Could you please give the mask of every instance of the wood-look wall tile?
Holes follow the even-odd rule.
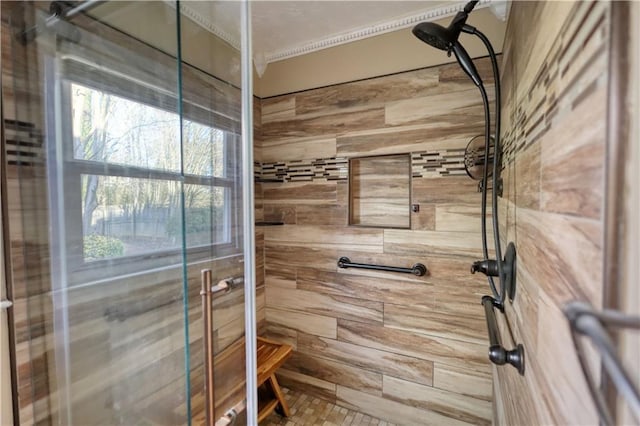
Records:
[[[418,124],[410,124],[385,128],[376,128],[346,133],[337,137],[337,155],[344,157],[349,157],[367,155],[379,155],[394,154],[424,151],[433,151],[445,149],[463,149],[473,137],[483,132],[483,123],[479,118],[459,117],[450,114],[445,121],[444,117]]]
[[[548,417],[540,417],[535,408],[536,400],[547,399],[546,393],[535,396],[529,393],[529,388],[516,371],[509,371],[495,366],[494,371],[495,383],[501,387],[500,393],[502,395],[499,401],[499,405],[502,411],[495,414],[502,418],[503,425],[518,424],[556,424],[552,418]],[[518,392],[519,398],[506,397],[505,392]]]
[[[435,304],[440,312],[444,312],[450,315],[457,315],[476,318],[481,323],[484,318],[484,312],[481,303],[482,296],[492,294],[490,287],[485,278],[482,287],[479,290],[475,285],[467,286],[463,286],[457,291],[449,289],[440,292],[435,295]]]
[[[262,99],[260,102],[261,108],[261,125],[269,122],[287,120],[295,118],[296,112],[296,97],[291,95],[286,95],[273,98]]]
[[[297,273],[295,267],[289,267],[282,265],[276,265],[268,264],[265,268],[265,279],[267,287],[280,287],[292,289],[296,289],[296,281]]]
[[[447,116],[453,115],[464,116],[472,121],[484,118],[484,111],[482,105],[482,100],[476,88],[471,87],[456,93],[447,93],[434,95],[422,98],[416,98],[387,103],[385,107],[385,123],[388,125],[399,125],[418,122],[430,119],[437,121],[444,121]]]
[[[296,95],[296,114],[301,115],[320,112],[331,113],[348,108],[382,103],[409,97],[422,93],[427,89],[437,86],[439,82],[437,70],[429,68],[416,71],[410,74],[398,74],[341,85],[336,85],[303,92]]]
[[[441,83],[452,82],[462,82],[471,85],[472,83],[469,77],[456,61],[455,62],[450,64],[446,64],[438,68],[439,80]],[[474,59],[474,63],[479,75],[483,81],[492,81],[494,77],[491,60],[487,57]],[[497,59],[499,68],[502,62],[502,57],[500,54]]]
[[[537,343],[538,317],[538,301],[540,286],[529,274],[526,268],[519,267],[516,273],[517,285],[517,296],[513,301],[509,303],[509,309],[505,309],[505,314],[508,318],[510,324],[517,325],[511,328],[515,340],[526,346],[534,347]]]
[[[465,341],[481,344],[488,344],[485,323],[476,316],[468,316],[437,311],[437,304],[435,309],[418,306],[404,305],[385,304],[384,309],[384,323],[385,327],[411,331],[433,336]]]
[[[514,200],[517,207],[536,209],[540,209],[541,187],[540,177],[541,175],[541,164],[540,143],[534,143],[528,148],[517,153],[514,164],[515,175],[513,177],[515,183],[513,190],[515,195]]]
[[[604,86],[582,101],[576,109],[562,119],[541,141],[541,156],[542,166],[540,187],[542,209],[546,211],[578,215],[600,220],[602,213],[604,164],[602,160],[605,150],[605,120],[600,119],[606,115],[606,104],[607,90]]]
[[[287,289],[280,287],[269,287],[266,293],[266,301],[269,307],[273,307],[278,309],[308,312],[316,314],[372,323],[382,324],[383,318],[383,304],[378,302],[349,297],[330,295],[304,290]]]
[[[280,368],[276,374],[279,384],[292,390],[298,390],[306,394],[317,397],[330,402],[335,402],[336,398],[336,385],[332,383],[310,376],[293,371],[288,370],[285,368]]]
[[[212,309],[213,313],[213,320],[216,324],[222,326],[235,319],[244,316],[244,291],[241,289],[236,289],[215,299],[214,300]],[[256,300],[261,301],[264,305],[264,286],[256,290]]]
[[[552,415],[556,424],[566,423],[588,424],[597,417],[595,407],[583,382],[577,382],[575,378],[583,376],[574,350],[568,324],[564,315],[554,301],[545,295],[540,298],[538,306],[538,343],[535,349],[536,362],[545,367],[542,373],[542,384],[544,389],[550,393],[549,398],[556,401],[561,400],[568,406],[573,407],[570,412],[557,404],[551,405]],[[566,348],[566,355],[558,360],[557,351],[561,348]],[[595,362],[590,365],[594,368],[600,364]]]
[[[281,139],[268,138],[263,141],[262,146],[262,158],[264,162],[280,162],[290,160],[329,158],[336,156],[336,140],[335,136],[323,134],[322,136],[302,137]]]
[[[333,338],[337,338],[337,322],[336,318],[329,317],[308,313],[296,312],[277,309],[271,307],[267,307],[266,314],[266,318],[268,322],[298,331],[319,336]]]
[[[585,267],[585,265],[599,265],[602,257],[602,225],[596,221],[548,213],[538,212],[520,208],[517,212],[516,232],[527,237],[518,239],[518,267],[524,268],[532,279],[549,295],[559,302],[565,302],[571,299],[589,300],[596,306],[600,305],[602,298],[601,286],[602,272],[601,268]]]
[[[298,350],[304,353],[338,361],[371,371],[380,371],[386,375],[396,377],[430,386],[433,382],[433,362],[417,358],[360,346],[336,340],[319,337],[302,333],[298,333]],[[344,380],[339,382],[344,383]]]
[[[410,401],[411,405],[417,408],[437,413],[449,418],[476,425],[487,425],[491,424],[492,415],[490,402],[472,397],[456,394],[433,387],[425,386],[391,377],[383,376],[383,390],[384,396],[398,402]]]
[[[299,332],[290,328],[271,323],[267,321],[264,333],[261,336],[278,342],[290,345],[296,350],[298,349],[298,336]]]
[[[264,221],[271,222],[282,222],[285,224],[296,224],[297,211],[297,207],[293,205],[281,205],[273,202],[269,202],[264,204]]]
[[[481,240],[475,232],[417,231],[412,230],[408,231],[402,230],[384,229],[384,252],[392,254],[402,254],[423,256],[429,254],[459,256],[480,256],[482,248]]]
[[[382,375],[346,364],[307,354],[296,352],[286,361],[284,368],[288,370],[311,376],[331,383],[349,383],[354,387],[366,393],[377,395],[382,395]]]
[[[245,327],[244,316],[238,318],[215,330],[214,337],[214,355],[219,353],[240,339],[244,336]]]
[[[331,225],[346,226],[347,224],[348,207],[334,204],[327,204],[325,205],[300,205],[296,207],[297,219],[296,223],[299,225]]]
[[[481,194],[478,190],[478,182],[463,176],[457,177],[452,177],[432,178],[414,178],[412,181],[412,192],[413,202],[422,204],[426,203],[433,204],[458,204],[474,206],[480,205],[481,199]],[[491,200],[488,195],[488,205],[491,205]]]
[[[551,4],[545,7],[540,7],[531,3],[522,5],[516,12],[518,16],[514,21],[514,28],[519,28],[518,33],[528,35],[517,38],[519,45],[515,48],[517,53],[512,57],[515,62],[515,70],[518,76],[517,93],[517,99],[524,99],[539,71],[543,67],[552,46],[557,41],[560,28],[564,24],[575,5],[570,3],[563,3]],[[537,26],[534,22],[544,22],[544,26]]]
[[[254,185],[254,194],[255,216],[255,220],[260,221],[264,220],[264,210],[263,199],[262,184],[257,181]]]
[[[287,225],[283,226],[276,226],[265,228],[265,242],[272,244],[278,242],[287,242],[299,244],[327,244],[356,246],[360,245],[371,246],[382,246],[383,240],[383,230],[379,229],[332,226],[326,226]]]
[[[348,132],[379,127],[383,127],[385,123],[385,109],[381,107],[374,107],[370,109],[359,109],[355,111],[323,115],[307,116],[294,119],[275,122],[263,123],[262,130],[262,134],[265,141],[277,138],[302,138],[332,134],[337,135]]]
[[[436,363],[434,365],[433,386],[437,388],[479,399],[490,402],[492,401],[492,375],[487,372],[480,372],[476,370],[460,367],[455,367]]]
[[[412,201],[412,204],[419,204],[419,210],[417,213],[411,212],[411,230],[435,230],[436,220],[436,205],[432,204],[422,204]]]
[[[306,268],[299,270],[297,285],[299,289],[337,296],[354,297],[363,297],[369,300],[391,303],[403,304],[414,303],[430,307],[434,307],[434,296],[431,286],[420,283],[400,282],[388,279],[372,279],[371,277],[337,273],[332,271],[324,271],[317,269]]]
[[[255,240],[255,259],[256,287],[264,286],[265,282],[264,267],[264,234],[262,230],[256,227]]]
[[[575,371],[574,351],[570,346],[560,361],[552,355],[571,342],[560,307],[570,299],[588,300],[598,306],[601,300],[601,261],[603,170],[605,110],[608,103],[605,87],[608,50],[605,40],[610,31],[608,17],[609,5],[604,3],[548,3],[522,2],[512,9],[505,46],[505,79],[511,87],[505,93],[505,133],[520,144],[515,150],[515,162],[506,165],[504,176],[506,202],[500,199],[504,240],[516,240],[518,248],[518,292],[513,304],[507,304],[505,317],[498,318],[503,338],[510,346],[515,342],[524,343],[527,359],[526,374],[522,376],[512,369],[495,368],[497,421],[501,424],[588,424],[597,422],[583,382],[575,379],[581,374]]]
[[[305,268],[310,267],[317,269],[331,271],[335,271],[337,267],[337,261],[341,255],[342,251],[335,247],[294,245],[279,243],[274,244],[265,243],[265,257],[267,265]]]
[[[370,414],[374,416],[395,424],[416,425],[430,425],[465,426],[469,423],[462,422],[447,416],[444,416],[436,412],[419,409],[407,404],[405,401],[399,402],[358,391],[342,385],[338,385],[336,395],[338,404],[345,407]]]
[[[481,228],[481,207],[479,202],[477,205],[455,204],[437,204],[435,207],[435,230],[440,231],[465,232],[473,232],[480,236]],[[493,241],[493,235],[491,221],[491,207],[490,203],[487,207],[486,221],[489,241]]]
[[[301,182],[288,182],[286,183],[267,183],[263,184],[263,190],[265,206],[267,203],[276,204],[292,204],[296,205],[307,204],[323,204],[336,201],[336,182],[315,182],[311,183]]]
[[[338,320],[338,340],[386,351],[391,351],[401,354],[454,366],[465,366],[481,370],[488,369],[488,361],[485,357],[486,345],[475,344],[411,332],[344,320]]]

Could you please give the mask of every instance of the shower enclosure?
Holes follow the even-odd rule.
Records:
[[[213,299],[210,361],[213,367],[210,385],[215,396],[213,420],[247,397],[245,389],[245,303],[253,307],[252,260],[244,255],[253,249],[251,220],[251,157],[249,148],[251,84],[246,58],[241,60],[240,40],[248,45],[243,2],[46,2],[2,2],[2,57],[3,180],[7,194],[5,231],[11,299],[11,345],[14,349],[15,413],[21,424],[202,424],[205,416],[205,387],[202,314],[200,299],[201,277],[206,270],[214,283],[222,279],[244,277],[244,283]],[[212,32],[214,17],[225,24],[227,31]]]

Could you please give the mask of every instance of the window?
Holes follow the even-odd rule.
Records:
[[[62,80],[62,135],[73,140],[61,143],[63,163],[67,250],[69,272],[79,280],[97,277],[97,269],[112,276],[114,271],[106,272],[103,264],[119,267],[119,272],[128,273],[156,266],[166,266],[179,263],[182,254],[183,236],[192,259],[223,255],[238,249],[234,212],[237,199],[237,168],[236,148],[239,138],[235,133],[208,125],[185,114],[182,124],[177,113],[137,99],[114,94],[107,90],[69,80]]]

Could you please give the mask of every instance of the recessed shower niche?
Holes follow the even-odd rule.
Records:
[[[368,227],[376,227],[410,229],[411,225],[410,211],[411,189],[411,161],[410,154],[400,154],[398,155],[390,155],[352,158],[349,162],[349,225]]]

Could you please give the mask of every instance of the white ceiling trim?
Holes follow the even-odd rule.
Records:
[[[375,25],[358,28],[348,32],[330,36],[315,41],[272,52],[253,52],[260,56],[260,60],[265,66],[270,63],[360,40],[409,27],[419,22],[437,20],[451,16],[463,9],[466,2],[462,1],[457,3],[426,9],[420,12],[383,22]],[[240,48],[240,40],[218,27],[207,17],[196,11],[184,3],[180,3],[180,11],[186,16],[203,28],[219,37],[238,51]],[[506,3],[500,0],[481,0],[475,9],[487,7],[495,4]],[[175,8],[175,2],[166,0],[167,4]]]
[[[410,27],[420,22],[437,20],[451,16],[462,10],[467,2],[458,2],[450,5],[432,8],[406,16],[370,26],[360,28],[344,33],[327,37],[316,41],[273,52],[264,53],[264,59],[267,64],[301,55],[356,41],[398,30]],[[489,6],[492,0],[480,0],[480,3],[475,7],[478,9]]]
[[[201,14],[183,3],[180,3],[180,12],[204,29],[212,33],[230,45],[235,49],[239,51],[240,49],[240,40],[213,24],[211,20]],[[175,9],[175,1],[169,0],[164,0],[166,4]]]

